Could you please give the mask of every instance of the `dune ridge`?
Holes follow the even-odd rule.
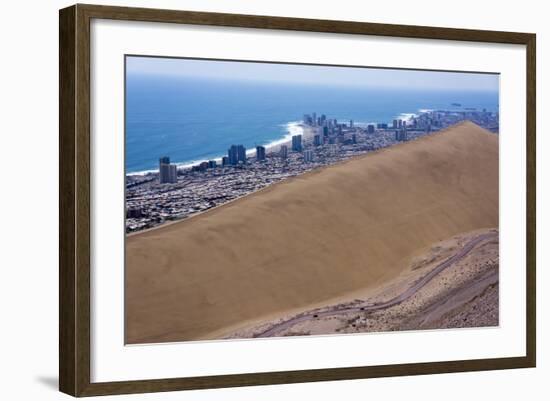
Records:
[[[400,274],[415,254],[444,238],[481,228],[498,227],[498,137],[470,122],[465,122],[444,131],[289,179],[256,193],[183,221],[127,237],[126,250],[126,343],[179,341],[218,338],[225,328],[311,306],[358,290],[376,287]]]

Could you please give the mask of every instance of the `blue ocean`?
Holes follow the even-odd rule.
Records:
[[[442,109],[485,108],[489,111],[498,111],[499,103],[498,92],[427,91],[352,87],[341,87],[216,80],[201,80],[178,77],[159,77],[147,74],[126,76],[126,173],[136,173],[156,169],[159,157],[168,155],[172,162],[184,165],[199,161],[222,157],[231,144],[243,144],[246,148],[273,143],[287,136],[304,114],[315,112],[345,123],[351,119],[357,124],[384,122],[389,124],[394,118],[416,113],[425,109]]]

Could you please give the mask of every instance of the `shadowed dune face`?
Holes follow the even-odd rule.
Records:
[[[264,190],[184,221],[128,237],[126,245],[126,342],[131,343],[177,341],[216,338],[227,329],[248,321],[258,320],[344,296],[349,292],[376,287],[407,269],[414,254],[438,241],[463,232],[498,226],[498,136],[467,122],[440,133],[402,144],[281,182]]]

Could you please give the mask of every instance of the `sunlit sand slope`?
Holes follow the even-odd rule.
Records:
[[[126,248],[126,342],[131,343],[176,341],[216,338],[240,325],[271,318],[337,298],[354,291],[376,287],[399,274],[415,254],[441,239],[480,228],[498,227],[498,136],[467,122],[447,130],[296,177],[184,221],[127,237]]]

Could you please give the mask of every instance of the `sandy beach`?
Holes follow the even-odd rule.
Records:
[[[447,130],[304,174],[273,185],[261,191],[208,211],[192,218],[127,237],[126,252],[126,343],[164,342],[223,338],[253,325],[309,310],[358,293],[375,293],[408,272],[414,260],[423,255],[437,243],[461,234],[498,226],[498,137],[471,123],[466,122]]]

